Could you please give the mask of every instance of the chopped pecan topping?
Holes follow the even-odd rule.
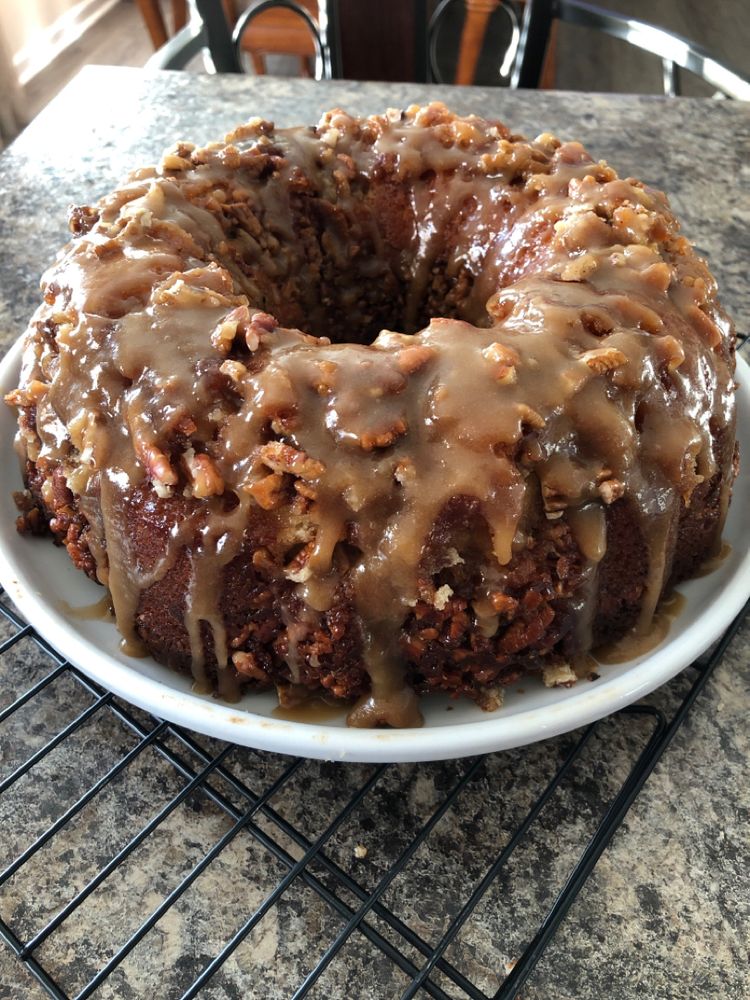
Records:
[[[78,236],[87,234],[94,226],[98,221],[100,216],[97,210],[89,206],[74,206],[71,210],[68,222],[69,228],[74,235]]]
[[[685,361],[685,353],[681,344],[673,336],[669,335],[661,338],[656,342],[657,349],[664,360],[668,371],[674,371]]]
[[[545,419],[536,411],[525,404],[518,404],[517,409],[521,418],[522,424],[535,429],[542,429],[545,425]]]
[[[605,373],[627,364],[628,359],[622,352],[613,347],[603,347],[594,349],[584,352],[581,356],[581,360],[592,370],[598,374]]]
[[[317,499],[318,493],[316,489],[307,482],[301,479],[297,479],[294,484],[294,487],[297,493],[309,500],[313,501]]]
[[[239,306],[228,313],[217,325],[211,334],[210,340],[213,347],[220,351],[224,356],[228,354],[237,335],[248,328],[250,321],[250,314],[247,306]],[[247,346],[252,350],[257,348],[257,342],[254,347]]]
[[[400,484],[405,485],[409,482],[413,482],[416,477],[416,468],[413,461],[409,458],[405,458],[397,463],[394,470],[394,477]]]
[[[257,311],[251,315],[251,324],[259,333],[272,333],[277,327],[277,320],[270,314],[265,312]]]
[[[502,707],[504,699],[504,689],[500,686],[487,686],[479,690],[475,696],[476,702],[483,711],[492,712],[497,710]]]
[[[624,484],[620,481],[616,479],[609,479],[604,481],[599,485],[598,490],[605,504],[610,505],[624,495],[625,489]]]
[[[262,547],[254,550],[252,557],[252,563],[255,568],[267,572],[272,571],[275,567],[271,553],[267,548]]]
[[[189,169],[192,165],[191,161],[173,151],[168,151],[164,153],[161,162],[161,169],[164,171],[170,171],[181,172]]]
[[[576,683],[577,679],[576,675],[569,663],[565,662],[543,667],[542,672],[543,682],[546,687],[571,687]]]
[[[144,465],[157,493],[161,497],[171,496],[171,488],[177,484],[178,478],[167,457],[160,449],[155,446],[146,447]]]
[[[545,512],[552,513],[564,510],[569,506],[569,499],[553,487],[543,482],[541,488]]]
[[[338,370],[336,363],[329,360],[323,360],[316,363],[321,374],[315,384],[314,388],[319,395],[328,395],[334,390],[336,383],[336,373]]]
[[[406,374],[411,374],[419,370],[425,366],[435,354],[434,348],[424,345],[417,345],[404,348],[397,354],[397,363],[400,370]]]
[[[445,584],[437,589],[434,594],[433,605],[438,610],[444,610],[453,594],[454,593],[452,589],[449,585]]]
[[[498,342],[494,342],[485,348],[482,353],[484,358],[493,363],[510,366],[514,366],[520,364],[520,357],[514,349],[506,346]]]
[[[509,619],[514,616],[518,607],[518,601],[511,596],[498,591],[494,591],[489,596],[490,602],[494,610],[499,614]]]
[[[240,362],[231,360],[227,360],[222,363],[219,370],[223,374],[236,383],[240,383],[247,374],[247,367]]]
[[[12,406],[21,407],[27,407],[35,405],[47,392],[49,388],[47,384],[33,378],[24,388],[17,388],[8,393],[4,398],[6,403]]]
[[[591,254],[585,253],[568,262],[561,270],[560,275],[563,281],[574,282],[580,282],[585,280],[598,266],[598,260]]]
[[[224,491],[224,482],[213,459],[205,453],[197,453],[191,448],[186,451],[183,458],[190,479],[192,495],[198,498],[204,498],[216,495],[221,495]]]
[[[306,480],[318,479],[325,473],[325,464],[309,457],[307,454],[279,441],[272,441],[260,447],[260,457],[263,464],[276,472],[286,472]]]
[[[373,432],[366,432],[359,437],[358,441],[359,447],[368,452],[378,448],[387,448],[406,432],[407,426],[406,421],[399,417],[390,428],[385,431],[377,433]]]
[[[243,677],[264,682],[268,680],[268,676],[259,664],[255,655],[250,652],[237,651],[232,654],[232,662],[238,673]]]
[[[692,305],[687,308],[687,316],[693,323],[701,334],[706,340],[711,348],[717,348],[721,343],[722,339],[720,331],[716,325],[702,309],[697,306]]]
[[[284,573],[287,579],[293,582],[302,583],[309,579],[312,575],[312,568],[308,565],[315,547],[315,542],[310,542],[296,554],[292,560],[284,567]]]
[[[230,307],[236,303],[237,297],[232,294],[232,282],[228,272],[217,267],[211,266],[171,274],[153,291],[153,301],[155,305],[165,305],[188,309],[197,308],[217,308],[223,306]]]
[[[175,426],[177,431],[186,437],[189,437],[197,431],[197,426],[192,418],[189,414],[183,414],[177,421]]]
[[[514,384],[517,380],[516,366],[520,363],[520,357],[516,351],[495,341],[482,351],[483,357],[493,365],[495,378],[500,385],[507,385]]]
[[[263,510],[273,510],[280,506],[283,499],[283,475],[275,472],[245,487],[245,489]]]

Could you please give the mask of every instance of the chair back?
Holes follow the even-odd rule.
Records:
[[[536,88],[539,84],[552,26],[555,20],[598,30],[629,43],[660,58],[662,62],[664,94],[674,97],[680,93],[679,70],[685,70],[699,77],[715,88],[720,96],[750,101],[750,78],[741,73],[722,64],[704,47],[680,35],[643,21],[618,14],[578,0],[527,0],[516,61],[511,80],[511,86]]]
[[[258,16],[271,10],[285,10],[297,15],[308,28],[314,49],[316,79],[335,79],[352,72],[351,64],[347,67],[341,43],[341,22],[345,34],[359,39],[360,44],[370,38],[366,4],[341,4],[340,0],[318,0],[316,18],[310,11],[309,6],[295,0],[253,0],[242,13],[232,29],[225,13],[225,5],[217,0],[194,0],[193,16],[189,24],[169,40],[147,63],[149,69],[182,69],[198,53],[207,49],[216,72],[243,72],[242,50],[244,37]],[[428,64],[428,37],[436,30],[437,20],[433,26],[428,23],[428,0],[411,0],[405,11],[401,11],[402,0],[392,0],[387,6],[397,27],[403,28],[405,19],[414,45],[405,38],[395,37],[389,49],[389,65],[383,69],[388,74],[401,57],[417,81],[426,81],[430,72]],[[376,31],[394,33],[390,21],[381,14],[376,21]],[[386,76],[381,79],[402,79],[398,76]],[[449,0],[458,3],[464,0]]]

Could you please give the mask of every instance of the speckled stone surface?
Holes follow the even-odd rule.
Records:
[[[717,102],[348,83],[306,84],[296,80],[215,78],[91,68],[74,81],[0,160],[0,346],[3,351],[21,331],[38,298],[38,275],[66,238],[66,207],[95,200],[133,167],[152,161],[177,138],[207,141],[252,114],[286,125],[312,121],[334,104],[363,113],[440,96],[456,109],[500,117],[527,135],[546,130],[583,142],[619,170],[667,190],[685,231],[709,258],[725,303],[742,331],[750,329],[746,276],[750,245],[750,108]],[[750,751],[750,624],[745,624],[602,858],[521,994],[525,1000],[744,1000],[750,993],[750,789],[746,772]],[[296,861],[373,771],[373,767],[303,762],[269,803],[273,807],[236,835],[93,995],[114,1000],[178,997],[272,890],[289,867],[262,840],[268,834]],[[648,716],[619,716],[602,724],[448,951],[446,958],[488,995],[493,994],[542,918],[652,731]],[[488,756],[382,898],[386,906],[427,941],[436,942],[580,735],[572,734],[525,749]],[[185,875],[232,827],[228,815],[203,795],[191,793],[35,952],[69,996],[76,995]],[[150,745],[0,889],[0,915],[24,941],[40,930],[186,783]],[[314,861],[309,873],[330,888],[334,863],[370,892],[472,762],[460,762],[390,767],[324,846],[326,862]],[[210,1000],[290,997],[345,922],[299,878],[269,911],[199,995]],[[103,707],[0,799],[0,869],[6,866],[139,741],[107,705]],[[8,774],[95,700],[65,673],[0,727],[0,778]],[[409,981],[376,947],[355,933],[309,994],[339,1000],[399,997]],[[0,711],[53,666],[26,638],[0,658]],[[230,749],[225,766],[255,793],[263,793],[292,763],[287,757]],[[35,999],[47,995],[0,944],[0,999]],[[692,681],[686,673],[648,698],[649,703],[671,714]],[[374,915],[368,922],[416,961],[418,953]],[[168,735],[164,743],[198,770],[201,758]],[[248,802],[217,776],[214,786],[242,811]],[[435,978],[451,997],[466,995],[438,973]],[[15,471],[2,469],[0,488],[10,488]],[[285,820],[308,839],[294,843]],[[133,709],[133,719],[149,728],[155,723]],[[342,900],[356,907],[354,892],[341,890]],[[211,755],[218,745],[196,736]]]

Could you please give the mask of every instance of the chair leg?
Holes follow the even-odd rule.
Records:
[[[556,51],[559,21],[555,20],[551,25],[547,47],[542,69],[541,77],[539,83],[539,88],[542,89],[552,90],[556,88],[556,72],[557,70]]]
[[[157,0],[136,0],[137,5],[148,31],[155,50],[159,49],[166,44],[168,36],[164,20]]]
[[[309,57],[304,56],[299,56],[300,68],[300,75],[304,78],[312,78],[313,74]]]
[[[234,26],[238,18],[238,14],[235,0],[222,0],[222,4],[226,18],[230,26]]]
[[[484,40],[490,16],[499,5],[501,0],[464,0],[466,11],[465,21],[461,36],[458,63],[455,76],[455,84],[460,85],[468,85],[473,84],[479,57]]]
[[[250,53],[254,70],[257,75],[266,75],[266,68],[264,56],[262,54],[255,52]]]
[[[173,33],[175,34],[183,28],[187,23],[187,0],[172,0]]]

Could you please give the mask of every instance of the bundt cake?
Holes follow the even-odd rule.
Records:
[[[682,235],[663,195],[591,158],[580,145],[545,134],[530,142],[500,124],[433,105],[366,118],[331,110],[315,127],[282,129],[256,118],[203,149],[182,142],[97,205],[72,211],[73,238],[43,279],[44,301],[28,326],[19,388],[7,398],[17,409],[26,491],[19,496],[21,530],[52,533],[82,570],[108,587],[123,641],[194,677],[198,689],[233,699],[246,689],[276,686],[285,704],[312,692],[349,702],[351,725],[417,725],[419,693],[442,690],[495,708],[505,687],[525,673],[539,673],[547,684],[570,684],[586,652],[632,629],[647,629],[666,587],[692,573],[719,541],[734,476],[734,335],[707,267]]]

